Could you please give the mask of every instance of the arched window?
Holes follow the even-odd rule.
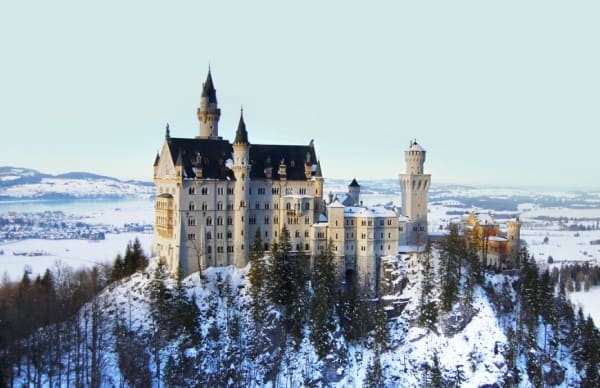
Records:
[[[217,216],[217,225],[223,225],[223,219],[220,215],[218,218]]]
[[[195,210],[195,204],[193,201],[189,203],[189,210],[191,211]]]
[[[207,226],[211,226],[212,224],[212,216],[211,218],[210,216],[206,218],[206,224]]]
[[[223,210],[223,204],[222,202],[218,202],[217,205],[217,210]]]
[[[207,209],[207,203],[205,202],[203,202],[201,206],[202,210],[202,211],[206,211]]]

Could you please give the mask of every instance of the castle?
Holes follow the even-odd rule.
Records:
[[[405,153],[406,172],[399,176],[402,198],[401,210],[386,206],[364,207],[360,198],[360,186],[355,179],[349,184],[347,195],[342,199],[329,195],[329,202],[323,199],[323,175],[312,139],[307,145],[268,145],[251,143],[242,110],[233,144],[219,136],[218,126],[221,113],[210,69],[202,91],[198,116],[200,131],[195,138],[172,138],[167,124],[163,147],[154,164],[154,181],[156,188],[154,251],[177,274],[184,276],[207,267],[232,265],[243,267],[248,263],[250,243],[259,229],[265,250],[269,251],[270,243],[277,240],[284,225],[290,233],[292,250],[313,258],[325,250],[328,242],[332,241],[339,282],[352,280],[369,293],[376,293],[378,288],[381,257],[398,255],[399,247],[422,245],[427,241],[428,192],[432,176],[424,173],[426,151],[416,141],[412,141]]]
[[[483,213],[471,212],[461,216],[461,228],[468,243],[473,245],[480,257],[481,261],[484,266],[500,269],[511,269],[519,267],[520,233],[520,229],[521,225],[518,218],[511,219],[506,222],[506,232],[502,232],[498,223],[491,213]]]

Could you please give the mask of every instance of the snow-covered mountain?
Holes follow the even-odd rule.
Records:
[[[40,331],[34,340],[44,349],[50,349],[46,366],[39,369],[13,366],[15,386],[37,380],[41,385],[96,381],[101,386],[175,386],[282,386],[349,387],[372,386],[398,387],[441,386],[489,387],[512,386],[579,386],[592,373],[583,367],[589,363],[583,356],[585,320],[574,316],[560,295],[549,297],[556,309],[552,318],[534,315],[535,322],[522,322],[528,301],[519,275],[486,273],[483,285],[475,287],[471,296],[456,303],[450,312],[438,316],[433,324],[420,324],[423,279],[419,270],[413,266],[404,267],[402,258],[397,276],[405,284],[382,298],[399,298],[407,303],[400,313],[387,319],[385,325],[389,335],[385,346],[378,345],[376,330],[365,338],[349,341],[341,334],[339,323],[332,333],[333,351],[321,359],[311,339],[311,327],[308,322],[302,329],[302,340],[295,345],[281,325],[281,311],[274,307],[261,324],[253,322],[248,268],[238,269],[233,267],[209,268],[202,275],[193,274],[178,283],[158,273],[156,259],[146,269],[107,287],[69,321]],[[55,333],[66,345],[58,351],[50,346],[41,345],[58,340],[46,333]],[[68,341],[60,335],[77,339]]]
[[[0,168],[0,201],[13,200],[39,200],[50,199],[54,200],[67,199],[89,199],[116,198],[153,195],[154,187],[152,183],[132,180],[124,181],[114,178],[86,172],[72,172],[56,175],[47,174],[32,169],[6,166]]]

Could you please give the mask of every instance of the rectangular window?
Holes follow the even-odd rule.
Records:
[[[187,239],[191,241],[196,240],[196,236],[195,233],[190,233],[187,235]]]

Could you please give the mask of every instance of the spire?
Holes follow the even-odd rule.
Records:
[[[238,126],[236,133],[236,138],[235,136],[234,144],[249,144],[248,140],[248,136],[243,116],[243,108],[241,108],[240,118]]]
[[[209,65],[209,69],[206,81],[203,85],[202,97],[204,97],[208,98],[208,102],[211,103],[217,104],[216,91],[214,87],[210,67]]]
[[[157,152],[153,166],[155,167],[158,166],[160,158],[158,150]]]
[[[168,122],[166,125],[165,136],[165,138],[168,139],[170,138],[170,130]]]
[[[355,177],[349,185],[349,187],[360,187],[360,186],[357,181]]]

